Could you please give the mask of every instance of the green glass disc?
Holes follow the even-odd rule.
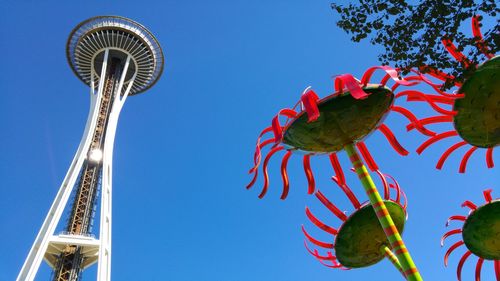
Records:
[[[352,214],[340,229],[336,238],[334,247],[337,258],[340,263],[346,267],[355,268],[365,267],[376,263],[383,259],[384,255],[380,250],[382,246],[388,246],[389,242],[371,205],[367,204]],[[383,200],[392,218],[397,229],[402,233],[406,219],[406,214],[402,207],[393,201]]]
[[[494,147],[500,143],[500,55],[480,65],[471,77],[467,79],[459,90],[459,93],[465,94],[464,98],[455,101],[454,108],[458,113],[454,118],[454,122],[455,128],[461,137],[471,145],[484,148]]]
[[[362,89],[366,92],[370,94],[366,99],[360,100],[354,99],[349,93],[331,98],[323,101],[317,106],[321,114],[316,121],[307,123],[307,114],[302,114],[289,125],[285,132],[283,139],[283,143],[293,148],[308,152],[321,152],[326,153],[340,151],[347,144],[359,141],[375,130],[391,107],[394,97],[393,93],[389,88],[381,86],[369,86]]]
[[[477,256],[490,260],[500,260],[500,201],[494,201],[489,204],[484,205],[478,208],[472,213],[468,217],[464,224],[462,232],[463,240],[468,249]]]

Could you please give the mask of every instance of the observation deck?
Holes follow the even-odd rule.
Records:
[[[111,57],[115,57],[123,61],[128,55],[132,58],[125,78],[125,82],[133,80],[133,84],[130,90],[130,95],[138,94],[145,91],[154,85],[160,77],[163,70],[164,58],[162,50],[156,38],[142,25],[132,20],[123,17],[115,16],[97,16],[84,21],[75,27],[68,38],[66,49],[67,59],[73,71],[83,82],[91,87],[97,85],[92,85],[92,75],[96,75],[95,81],[99,80],[100,70],[103,62],[105,49],[108,49]]]

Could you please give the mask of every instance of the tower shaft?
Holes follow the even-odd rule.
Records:
[[[70,217],[66,228],[67,234],[80,235],[86,235],[90,233],[92,220],[94,215],[95,201],[98,191],[98,185],[101,178],[102,165],[101,161],[93,161],[88,157],[80,174],[79,181]],[[119,67],[120,59],[112,58],[108,73],[104,82],[104,88],[96,125],[88,153],[89,156],[94,151],[101,151],[104,143],[106,127],[110,111],[111,103],[116,94],[114,93],[116,81],[115,77],[121,72]],[[57,257],[58,261],[54,273],[54,281],[77,281],[80,275],[84,258],[81,253],[82,248],[75,245],[70,245]]]
[[[126,76],[129,71],[132,60],[132,56],[106,48],[100,55],[101,59],[96,60],[97,66],[92,65],[91,92],[91,108],[81,143],[60,189],[18,277],[16,281],[33,280],[43,258],[54,270],[53,281],[74,281],[79,280],[82,270],[97,262],[98,266],[98,281],[110,281],[111,237],[111,219],[112,157],[114,141],[119,114],[124,103],[131,90],[136,74],[132,73],[131,78],[126,82]],[[100,198],[99,239],[94,238],[91,229],[99,186],[102,190]],[[58,235],[53,235],[67,203],[72,203],[70,215],[64,232]],[[74,201],[68,200],[74,189]],[[93,71],[99,65],[100,72]]]
[[[90,224],[93,213],[94,204],[97,192],[98,183],[101,175],[102,161],[93,161],[88,157],[84,164],[81,174],[70,218],[67,227],[67,232],[73,234],[88,234],[91,226]],[[112,60],[110,70],[104,84],[103,96],[99,108],[99,114],[97,118],[97,123],[93,135],[88,154],[89,155],[94,151],[101,151],[105,137],[105,131],[110,111],[110,104],[112,100],[115,81],[115,72],[117,61]]]

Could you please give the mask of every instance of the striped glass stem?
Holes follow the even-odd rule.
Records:
[[[347,144],[344,148],[347,153],[352,164],[369,198],[370,202],[373,207],[381,225],[388,239],[393,252],[395,253],[400,263],[407,280],[412,281],[419,281],[423,280],[406,247],[382,199],[375,185],[366,168],[361,160],[357,151],[353,144]]]
[[[400,263],[398,259],[388,246],[382,246],[380,249],[381,253],[396,267],[405,278],[403,270]]]

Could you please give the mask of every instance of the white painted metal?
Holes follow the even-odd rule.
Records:
[[[91,106],[84,133],[78,149],[60,188],[39,232],[24,264],[16,280],[19,281],[30,281],[34,279],[48,246],[50,238],[53,234],[60,220],[63,211],[67,203],[88,152],[90,145],[92,136],[96,126],[97,119],[99,112],[99,107],[102,97],[102,91],[104,87],[104,79],[101,78],[97,94],[95,94],[95,89],[91,88]],[[101,72],[105,72],[107,65],[107,59],[109,52],[105,52],[105,61],[102,66]]]
[[[49,265],[54,266],[54,261],[50,259],[53,253],[61,253],[66,245],[73,245],[82,246],[82,252],[87,261],[83,264],[85,268],[96,262],[98,263],[97,281],[110,281],[111,253],[111,214],[112,200],[111,196],[112,186],[112,157],[116,130],[119,114],[135,80],[136,72],[129,81],[125,82],[125,78],[132,58],[129,53],[117,87],[113,93],[115,97],[111,106],[106,129],[103,149],[102,164],[100,231],[99,239],[80,235],[54,235],[55,230],[61,218],[62,213],[68,203],[68,199],[75,185],[85,159],[89,154],[89,149],[92,137],[95,130],[99,109],[103,95],[104,85],[108,58],[111,48],[105,48],[104,60],[101,70],[101,76],[91,72],[91,107],[83,136],[76,154],[74,158],[38,235],[18,276],[16,281],[33,281],[44,256]],[[100,77],[97,92],[94,87],[96,77]],[[122,94],[122,87],[127,86],[126,91]]]
[[[109,281],[111,273],[111,237],[112,203],[112,163],[114,142],[119,114],[128,95],[137,73],[134,73],[133,77],[128,83],[129,86],[124,94],[120,97],[131,58],[130,54],[126,61],[115,96],[109,117],[104,145],[103,154],[102,180],[101,185],[102,189],[101,194],[100,236],[99,234],[100,242],[97,278],[98,281]]]
[[[78,235],[71,235],[59,234],[61,235],[51,237],[45,256],[45,260],[52,268],[56,267],[57,260],[55,257],[65,250],[67,245],[71,245],[80,246],[81,254],[85,257],[84,262],[82,265],[84,269],[95,263],[98,259],[98,255],[99,251],[100,241],[90,236]]]
[[[137,76],[133,84],[129,95],[134,95],[142,92],[154,85],[161,75],[163,69],[164,59],[160,44],[156,39],[153,34],[141,25],[129,19],[115,16],[99,16],[87,20],[78,25],[72,32],[68,40],[67,47],[69,58],[68,62],[79,78],[85,83],[89,85],[90,81],[91,70],[90,65],[94,55],[98,53],[105,48],[115,48],[132,55],[136,68]]]

